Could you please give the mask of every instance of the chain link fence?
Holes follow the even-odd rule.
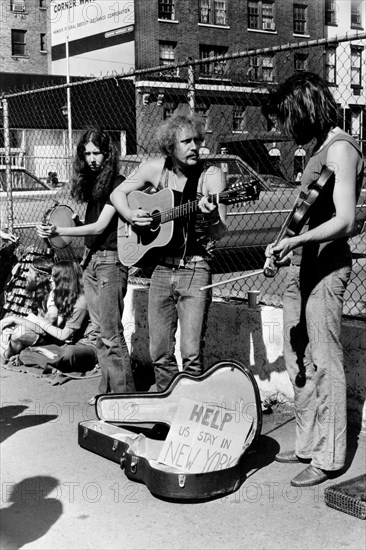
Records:
[[[261,107],[270,88],[297,70],[308,70],[320,73],[329,82],[339,106],[339,125],[354,136],[365,152],[365,97],[366,81],[361,56],[366,42],[366,34],[328,40],[324,39],[216,56],[206,51],[204,59],[134,71],[128,74],[94,79],[75,79],[69,84],[51,84],[41,88],[9,92],[2,97],[3,126],[0,139],[1,225],[15,231],[23,247],[36,246],[41,250],[47,245],[36,236],[35,225],[57,214],[56,204],[69,206],[83,218],[84,206],[73,202],[70,196],[72,158],[78,138],[87,126],[100,125],[112,134],[121,152],[121,172],[127,175],[139,162],[158,152],[154,138],[158,124],[178,110],[193,110],[201,114],[205,123],[206,137],[201,153],[225,170],[228,185],[256,180],[260,190],[259,197],[255,200],[228,206],[228,234],[218,244],[214,259],[214,283],[226,282],[214,287],[214,295],[221,299],[246,300],[247,291],[254,288],[260,290],[262,303],[280,306],[285,269],[272,280],[252,273],[263,267],[265,246],[274,240],[298,193],[299,179],[311,152],[311,144],[300,148],[283,135],[263,116]],[[345,313],[360,318],[366,317],[365,282],[365,263],[366,251],[364,227],[366,216],[366,197],[363,189],[357,208],[357,234],[351,241],[354,264],[353,275],[347,291]],[[56,251],[59,257],[80,258],[84,240],[75,238],[68,248]],[[149,284],[145,272],[132,268],[130,277],[142,284]],[[238,280],[244,274],[250,276]]]

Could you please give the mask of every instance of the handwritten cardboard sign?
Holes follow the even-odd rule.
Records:
[[[182,398],[179,403],[168,434],[160,453],[158,461],[187,473],[201,473],[219,470],[233,467],[238,461],[243,452],[244,445],[253,422],[253,418],[239,414],[235,411],[214,404],[204,403],[186,398]]]

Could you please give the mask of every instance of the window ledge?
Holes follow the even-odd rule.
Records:
[[[40,53],[43,55],[47,54],[49,52],[46,50],[40,50]]]
[[[158,22],[167,23],[178,24],[179,22],[178,20],[174,20],[164,19],[158,18]]]
[[[277,30],[269,30],[259,29],[247,28],[248,32],[255,32],[270,35],[277,35]]]
[[[17,59],[17,58],[26,59],[30,59],[30,56],[26,54],[22,55],[18,54],[12,54],[12,56],[10,57]]]
[[[303,34],[293,33],[294,38],[295,37],[308,38],[310,39],[312,37],[308,34]]]
[[[229,25],[225,25],[206,23],[200,23],[199,21],[198,26],[203,27],[213,28],[217,29],[221,29],[230,30],[231,27]]]

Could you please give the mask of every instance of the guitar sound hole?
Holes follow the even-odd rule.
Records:
[[[153,218],[150,228],[151,231],[155,231],[158,229],[159,229],[161,222],[161,215],[159,211],[158,210],[151,212],[151,215]]]

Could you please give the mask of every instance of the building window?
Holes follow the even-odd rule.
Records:
[[[307,54],[299,53],[295,53],[294,56],[294,70],[297,71],[305,71],[307,70],[308,62],[308,58]]]
[[[200,64],[200,74],[203,75],[212,77],[217,76],[222,76],[226,72],[227,64],[227,60],[223,60],[219,61],[215,61],[211,63]],[[204,46],[200,45],[200,58],[203,59],[207,58],[226,54],[229,48],[217,46]]]
[[[260,57],[258,56],[254,56],[250,57],[249,62],[250,63],[249,76],[250,80],[260,80],[268,82],[272,82],[274,80],[274,76],[273,55],[265,55]]]
[[[356,28],[358,29],[363,28],[362,23],[362,0],[351,0],[351,28]]]
[[[15,56],[25,56],[26,54],[26,31],[22,30],[18,30],[12,29],[11,34],[12,55]]]
[[[210,127],[210,123],[209,112],[210,106],[202,103],[197,105],[195,110],[196,112],[200,117],[203,122],[205,132],[211,132],[212,130]]]
[[[362,121],[363,115],[363,111],[361,107],[357,105],[350,105],[349,108],[345,109],[344,115],[345,125],[344,129],[354,137],[357,141],[362,141],[363,124]]]
[[[266,2],[262,0],[256,1],[248,1],[248,28],[251,29],[272,31],[276,31],[275,22],[275,17],[274,2]]]
[[[46,0],[39,0],[39,6],[41,9],[45,9],[46,8],[45,1]]]
[[[238,132],[243,130],[243,120],[245,108],[243,107],[234,106],[233,113],[232,125],[232,129],[234,132]]]
[[[262,62],[262,80],[266,81],[267,82],[272,82],[274,79],[274,74],[273,76],[274,71],[273,64],[273,55],[265,55],[261,58]]]
[[[41,33],[40,36],[40,49],[42,52],[47,51],[46,44],[46,35],[45,33]]]
[[[23,0],[11,0],[10,5],[10,10],[13,12],[25,12],[25,1]]]
[[[302,35],[307,33],[307,22],[306,18],[307,12],[307,6],[294,4],[293,9],[293,30],[294,34],[300,34]]]
[[[362,65],[362,47],[351,47],[351,87],[360,88],[362,79],[361,69]]]
[[[337,83],[336,58],[337,60],[337,51],[336,47],[330,47],[325,52],[325,78],[328,83],[335,84]]]
[[[199,22],[201,23],[219,25],[227,25],[226,8],[226,0],[199,0]]]
[[[325,0],[325,25],[337,25],[337,8],[335,0]]]
[[[171,20],[175,20],[175,0],[158,0],[158,18],[160,19]]]
[[[163,109],[163,114],[164,120],[173,116],[177,108],[177,104],[173,102],[164,102]]]
[[[175,49],[176,45],[173,43],[164,42],[160,42],[159,45],[159,64],[162,65],[166,65],[173,64],[175,61]]]
[[[361,140],[361,133],[362,129],[361,116],[362,113],[360,109],[354,110],[351,107],[351,125],[350,132],[353,137],[357,140]]]

